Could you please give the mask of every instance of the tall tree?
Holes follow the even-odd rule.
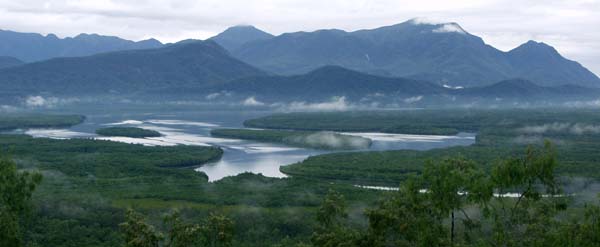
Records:
[[[567,205],[567,198],[561,194],[561,189],[555,178],[554,171],[558,163],[555,148],[550,142],[546,142],[543,148],[539,149],[530,146],[523,157],[508,158],[494,166],[491,173],[491,182],[496,194],[483,208],[484,216],[492,222],[491,244],[502,244],[506,246],[539,245],[553,241],[558,237],[559,222],[555,217],[557,213],[566,209]]]
[[[450,216],[450,244],[454,246],[455,240],[456,218],[455,213],[460,213],[463,218],[463,222],[468,226],[473,226],[478,224],[465,212],[465,206],[475,203],[479,203],[487,201],[491,197],[493,192],[484,172],[477,168],[475,162],[459,158],[445,159],[438,163],[428,162],[425,167],[422,177],[427,188],[424,194],[432,204],[432,209],[437,210],[442,217]]]
[[[158,247],[160,243],[163,238],[162,234],[155,230],[153,226],[145,222],[144,216],[131,209],[127,209],[125,217],[126,217],[126,221],[120,225],[124,233],[125,243],[125,247]]]
[[[194,224],[190,224],[185,222],[181,219],[179,211],[174,211],[173,213],[164,218],[165,224],[168,230],[168,242],[164,245],[172,247],[178,247],[201,246],[203,238],[201,225]]]
[[[230,219],[225,216],[217,214],[211,214],[205,221],[202,227],[202,231],[204,236],[205,242],[204,246],[215,247],[222,247],[231,246],[232,244],[234,232],[233,233],[234,226],[234,222]]]
[[[349,247],[358,245],[359,236],[357,232],[348,227],[348,221],[347,206],[344,197],[340,193],[330,190],[324,199],[321,205],[318,209],[316,218],[318,225],[316,230],[311,237],[311,241],[314,246],[329,247]]]
[[[11,247],[23,246],[23,236],[20,224],[24,213],[28,210],[31,197],[37,185],[41,182],[42,178],[41,174],[37,173],[23,172],[19,172],[14,162],[6,157],[0,156],[0,246]]]

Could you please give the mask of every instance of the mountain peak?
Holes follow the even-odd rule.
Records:
[[[220,45],[230,51],[234,50],[238,48],[247,43],[260,40],[265,40],[274,37],[274,36],[255,27],[251,25],[239,25],[230,27],[221,33],[214,37],[209,39],[216,41]]]
[[[543,42],[538,42],[533,40],[529,40],[529,41],[510,51],[510,52],[517,51],[527,50],[532,51],[545,52],[549,52],[558,54],[558,51],[553,47]]]

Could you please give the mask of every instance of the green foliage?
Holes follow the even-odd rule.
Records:
[[[367,214],[369,221],[369,226],[366,236],[366,246],[440,246],[449,244],[447,231],[443,223],[444,216],[440,214],[441,210],[435,208],[436,204],[430,200],[426,194],[420,192],[424,184],[420,181],[411,179],[406,182],[395,196],[382,200],[376,208],[368,210]]]
[[[312,244],[316,246],[333,247],[356,246],[360,237],[357,232],[349,227],[348,215],[346,211],[347,207],[344,196],[332,190],[331,189],[318,209],[316,218],[318,223],[317,229],[311,238]]]
[[[367,149],[372,143],[370,139],[356,136],[352,136],[329,132],[296,131],[276,130],[262,130],[240,129],[216,129],[211,131],[211,135],[219,137],[243,139],[286,144],[286,145],[317,149],[334,150],[342,150]]]
[[[29,114],[0,114],[0,131],[7,130],[22,128],[53,128],[68,127],[79,124],[85,120],[85,117],[80,115],[51,115]]]
[[[201,229],[205,237],[204,236],[205,241],[203,246],[216,247],[220,247],[231,246],[233,238],[233,227],[234,223],[230,219],[226,217],[221,215],[211,214],[205,222]]]
[[[212,247],[231,246],[233,238],[233,232],[234,224],[232,220],[222,215],[212,214],[204,221],[202,225],[185,223],[181,218],[179,212],[176,211],[165,217],[164,222],[168,230],[166,234],[161,233],[155,230],[154,227],[146,223],[144,217],[140,214],[129,208],[126,213],[126,221],[120,225],[124,234],[126,243],[125,246],[138,247],[151,247],[155,246],[180,247],[205,246]],[[165,241],[165,235],[167,236]]]
[[[201,240],[200,226],[187,223],[183,222],[180,217],[180,213],[176,211],[171,214],[165,217],[164,221],[167,226],[168,230],[167,229],[168,242],[165,244],[166,246],[177,247],[198,246],[202,239]]]
[[[490,241],[494,244],[504,244],[508,246],[518,246],[524,244],[530,246],[541,245],[550,239],[554,239],[558,223],[554,217],[561,211],[565,210],[567,206],[564,196],[558,195],[561,191],[556,181],[554,173],[557,165],[556,152],[554,148],[550,143],[546,142],[543,149],[539,150],[529,147],[524,157],[520,158],[510,158],[502,161],[493,168],[489,178],[494,189],[500,195],[485,203],[483,211],[485,217],[493,220],[491,231],[492,238]],[[518,192],[517,198],[503,198],[505,192]]]
[[[429,162],[421,175],[408,179],[396,194],[390,198],[384,198],[376,208],[366,210],[369,226],[354,246],[557,246],[594,246],[598,244],[598,222],[600,211],[597,206],[587,207],[585,216],[580,214],[574,224],[559,217],[559,213],[567,210],[568,202],[566,196],[560,194],[560,188],[554,176],[554,170],[557,165],[556,154],[553,146],[548,141],[542,149],[529,147],[523,157],[509,158],[494,165],[491,173],[485,173],[472,161],[461,159],[446,159],[437,163]],[[335,196],[325,201],[322,206],[327,215],[343,215],[343,206]],[[333,235],[339,237],[352,230],[347,230]],[[506,192],[516,193],[517,197],[507,196]],[[315,232],[319,236],[321,229],[317,228]],[[324,246],[318,242],[315,246]],[[460,228],[454,226],[459,223]]]
[[[42,175],[38,173],[22,172],[17,171],[15,163],[3,156],[0,156],[0,245],[8,247],[23,245],[23,236],[22,227],[20,223],[29,206],[29,202],[35,189],[42,179]]]
[[[450,157],[460,156],[477,162],[486,171],[491,171],[494,161],[500,157],[515,156],[528,145],[541,146],[546,138],[556,144],[555,150],[560,153],[555,171],[561,175],[566,175],[600,178],[600,170],[597,165],[600,155],[597,151],[600,147],[600,133],[595,130],[596,124],[600,119],[600,115],[597,111],[583,110],[498,110],[494,111],[474,110],[457,110],[439,111],[427,110],[425,111],[410,111],[382,113],[332,113],[330,117],[324,113],[302,113],[286,115],[275,115],[261,119],[277,128],[280,123],[296,120],[303,126],[319,126],[325,128],[330,120],[343,126],[349,125],[378,124],[378,122],[365,120],[370,116],[379,114],[391,121],[403,126],[409,126],[413,123],[424,123],[425,126],[450,127],[463,131],[477,131],[476,144],[466,147],[453,147],[423,151],[406,150],[325,154],[311,157],[299,163],[281,167],[282,172],[297,177],[342,181],[367,185],[378,185],[395,186],[412,174],[420,174],[428,160],[440,160]],[[323,117],[322,122],[316,119]]]
[[[478,126],[476,119],[462,119],[459,117],[454,117],[449,113],[442,111],[412,111],[390,112],[338,112],[316,113],[299,113],[277,114],[245,121],[244,125],[248,127],[276,129],[289,129],[313,131],[320,131],[324,130],[333,131],[364,132],[379,132],[413,134],[425,134],[448,135],[456,134],[461,130],[467,130],[474,131]],[[455,120],[444,123],[440,120],[449,118]]]
[[[163,236],[155,230],[153,226],[150,225],[145,222],[143,216],[133,210],[129,209],[126,213],[126,221],[120,225],[124,233],[125,245],[123,246],[130,247],[158,247],[161,240]]]
[[[96,130],[96,134],[103,136],[108,136],[127,137],[136,138],[155,137],[159,137],[162,135],[156,131],[133,127],[110,127],[108,128],[104,128]]]

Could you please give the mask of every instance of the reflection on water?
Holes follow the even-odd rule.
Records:
[[[279,167],[282,165],[290,164],[302,161],[310,155],[319,154],[315,151],[311,153],[292,151],[261,153],[248,153],[247,150],[241,150],[224,148],[224,157],[220,161],[197,168],[197,170],[205,173],[209,176],[209,181],[214,181],[222,179],[224,177],[236,175],[245,172],[260,173],[265,176],[272,177],[285,177],[285,175],[279,171]]]
[[[193,111],[161,113],[147,113],[125,112],[110,114],[87,114],[86,122],[68,129],[34,129],[23,131],[27,134],[36,137],[59,138],[92,138],[153,146],[195,145],[204,146],[218,146],[224,149],[224,155],[220,161],[197,168],[197,171],[206,173],[211,181],[219,180],[224,177],[236,175],[244,172],[261,173],[266,176],[273,177],[285,177],[279,170],[280,166],[299,162],[310,156],[328,152],[323,151],[292,147],[282,145],[242,140],[210,137],[210,130],[216,128],[240,128],[244,120],[270,114],[269,112],[217,112],[209,111]],[[403,149],[424,150],[452,146],[473,144],[476,136],[472,134],[460,134],[456,136],[432,136],[374,133],[343,133],[372,139],[373,143],[369,150],[392,150]],[[96,129],[116,125],[136,127],[158,131],[163,136],[150,138],[106,137],[101,137],[94,134]]]

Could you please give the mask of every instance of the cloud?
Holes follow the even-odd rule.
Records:
[[[210,94],[205,97],[207,100],[211,100],[215,99],[221,95],[220,93],[214,93]]]
[[[466,34],[466,31],[459,26],[459,25],[452,23],[448,23],[450,24],[444,24],[440,27],[433,30],[432,32],[435,33],[450,33],[454,32],[455,33]]]
[[[80,101],[79,99],[75,98],[67,98],[45,97],[41,96],[37,95],[39,96],[27,96],[24,100],[24,104],[26,107],[33,108],[52,108],[57,106],[58,105],[62,105]]]
[[[0,105],[0,112],[14,112],[19,110],[19,108],[15,107],[16,106],[6,105]]]
[[[407,98],[403,100],[405,103],[410,104],[418,102],[422,100],[423,98],[423,96],[417,96],[413,97]]]
[[[243,101],[242,104],[245,106],[261,106],[265,105],[264,103],[257,100],[256,100],[254,96],[252,96]]]
[[[205,97],[207,100],[211,100],[215,99],[219,97],[228,97],[232,96],[232,92],[226,91],[220,91],[222,92],[217,92],[209,94]]]
[[[39,107],[47,105],[49,103],[44,97],[40,96],[30,96],[26,98],[25,102],[26,106],[31,107]]]
[[[600,125],[594,125],[579,123],[552,123],[550,124],[539,125],[531,126],[527,126],[519,129],[520,132],[527,134],[534,134],[557,133],[568,133],[577,135],[588,134],[600,134]]]
[[[348,110],[353,107],[346,101],[346,97],[342,96],[342,97],[335,96],[330,101],[317,103],[297,102],[293,102],[289,104],[286,108],[290,111],[344,111]]]
[[[357,136],[353,136],[338,134],[337,133],[324,131],[315,133],[305,136],[300,136],[292,137],[290,141],[302,144],[307,144],[314,147],[318,147],[318,146],[335,149],[366,149],[370,146],[372,141],[367,138]]]

